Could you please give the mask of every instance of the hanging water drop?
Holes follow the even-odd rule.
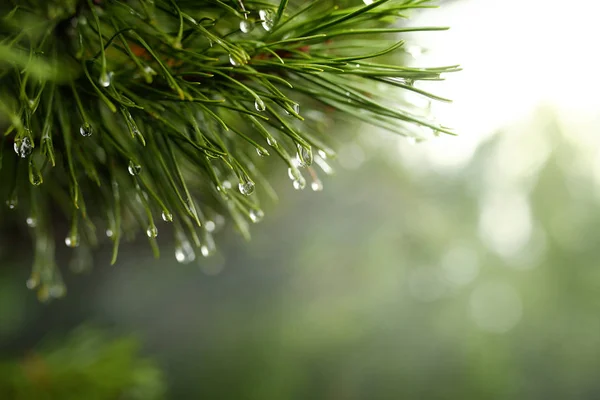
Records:
[[[33,145],[29,136],[25,136],[21,138],[16,138],[14,142],[14,150],[19,157],[23,158],[27,158],[31,154],[33,150]]]
[[[293,182],[293,186],[296,190],[300,190],[304,189],[306,185],[306,181],[299,170],[296,168],[288,168],[288,174],[290,178]]]
[[[49,288],[49,294],[51,297],[58,298],[63,297],[66,293],[66,286],[62,283],[58,283],[53,285]]]
[[[75,248],[79,246],[79,236],[76,234],[71,234],[65,238],[65,242],[66,246],[71,248]]]
[[[32,185],[37,186],[41,185],[43,182],[43,177],[41,173],[35,164],[32,159],[30,159],[29,166],[29,180]]]
[[[215,222],[209,220],[205,222],[204,226],[207,232],[214,232],[216,228],[216,226]]]
[[[128,126],[133,137],[140,136],[140,132],[136,122],[131,114],[127,109],[123,107],[122,110],[124,116],[126,120]]]
[[[84,122],[80,128],[80,133],[82,136],[87,137],[91,136],[93,134],[93,130],[91,126],[88,122]]]
[[[292,106],[293,111],[297,114],[301,113],[300,112],[300,105],[298,103],[294,103]]]
[[[242,63],[236,59],[233,55],[230,55],[229,58],[230,64],[235,67],[238,67],[242,65]]]
[[[244,179],[246,180],[240,180],[238,187],[239,190],[242,194],[247,196],[252,194],[254,192],[255,186],[254,182],[253,182],[248,178]]]
[[[27,279],[26,283],[26,287],[31,290],[31,289],[35,289],[39,284],[40,282],[40,278],[39,273],[33,272],[35,273],[32,273],[29,279]]]
[[[172,222],[173,220],[173,216],[168,210],[164,210],[161,215],[163,220],[163,221],[168,222]]]
[[[175,257],[178,262],[184,264],[188,264],[194,261],[196,257],[195,253],[190,243],[186,240],[183,240],[177,244],[175,250]]]
[[[314,179],[312,183],[311,184],[311,189],[316,192],[318,192],[323,190],[323,186],[322,182],[318,179]]]
[[[37,225],[37,220],[35,217],[31,216],[26,218],[26,222],[29,228],[35,228]]]
[[[146,232],[148,237],[151,238],[156,238],[158,235],[158,231],[157,227],[153,224],[148,227]]]
[[[310,147],[306,147],[302,146],[299,144],[297,144],[298,153],[298,158],[300,162],[300,166],[306,167],[312,165],[313,161],[313,157],[312,148]]]
[[[275,16],[273,11],[269,9],[265,9],[267,10],[260,10],[259,12],[259,16],[262,21],[262,26],[265,31],[271,31],[274,25],[274,18]]]
[[[261,147],[257,148],[256,149],[257,153],[260,157],[264,157],[269,156],[269,154],[267,150]]]
[[[203,244],[202,246],[201,244],[200,250],[203,257],[207,257],[210,256],[211,252],[208,246]]]
[[[139,175],[141,172],[142,167],[140,165],[135,163],[131,160],[130,161],[128,167],[128,171],[130,175],[135,176]]]
[[[306,181],[302,176],[301,179],[297,179],[293,181],[293,185],[294,189],[299,190],[303,190],[306,186]]]
[[[318,155],[323,159],[327,159],[327,154],[326,152],[322,150],[318,150]]]
[[[255,109],[260,112],[261,112],[265,111],[266,107],[264,102],[260,97],[256,97],[255,102]]]
[[[264,217],[264,213],[262,210],[258,209],[251,209],[249,212],[249,216],[251,220],[253,223],[257,223],[261,221]]]
[[[240,21],[239,28],[241,32],[246,33],[250,33],[254,28],[254,23],[251,21],[247,19],[242,19],[244,20]]]
[[[204,243],[200,246],[200,250],[203,257],[208,257],[213,254],[216,250],[216,248],[214,240],[211,234],[207,232],[203,235],[203,237]]]
[[[145,65],[143,69],[144,73],[150,75],[157,75],[156,71],[150,66],[149,65]]]
[[[14,191],[10,197],[6,202],[6,206],[7,205],[9,209],[13,210],[17,207],[18,203],[18,199],[16,191]]]
[[[110,86],[112,81],[113,73],[112,71],[110,72],[103,71],[100,76],[98,81],[101,86],[105,88]]]
[[[267,144],[272,147],[276,147],[278,146],[278,142],[277,141],[274,137],[270,136],[268,136],[267,139]]]
[[[114,233],[112,229],[107,229],[105,232],[105,233],[108,238],[112,238],[114,235]]]
[[[363,1],[365,5],[369,5],[373,3],[375,1],[373,0],[363,0]]]

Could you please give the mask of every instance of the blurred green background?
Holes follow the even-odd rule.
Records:
[[[95,254],[96,269],[81,275],[66,273],[67,298],[42,305],[25,287],[31,255],[25,239],[0,244],[0,387],[13,398],[229,399],[600,399],[600,276],[599,193],[600,174],[597,102],[573,78],[562,95],[540,89],[552,84],[536,66],[557,54],[531,50],[526,22],[541,13],[540,29],[562,19],[558,12],[548,17],[538,0],[529,1],[512,34],[523,39],[510,45],[532,57],[513,67],[498,62],[506,56],[476,45],[495,41],[494,25],[480,32],[485,23],[500,25],[503,17],[489,0],[456,2],[433,17],[455,27],[455,32],[429,44],[465,64],[461,77],[450,77],[446,95],[458,98],[453,108],[435,114],[449,117],[462,136],[415,144],[365,126],[338,126],[340,132],[356,129],[361,135],[358,143],[340,148],[335,177],[324,179],[324,192],[294,191],[283,167],[274,177],[281,202],[268,208],[264,222],[254,226],[250,245],[225,228],[217,237],[221,253],[190,265],[178,265],[166,249],[162,260],[154,260],[143,240],[123,248],[119,266],[108,267],[108,247]],[[586,52],[572,53],[586,37],[574,33],[569,61],[584,64]],[[99,377],[87,386],[97,397],[79,391],[84,375]],[[482,85],[479,78],[486,73],[507,80]],[[109,386],[118,376],[128,391],[123,393]],[[62,265],[69,265],[70,249],[57,254]],[[459,16],[469,12],[478,14],[477,20]],[[424,56],[437,60],[434,50]],[[540,75],[526,75],[528,68]],[[572,16],[569,23],[582,25]]]

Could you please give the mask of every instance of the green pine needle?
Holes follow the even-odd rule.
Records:
[[[259,196],[277,197],[260,170],[265,156],[281,158],[297,189],[305,188],[307,176],[314,191],[323,188],[313,163],[329,173],[326,158],[335,155],[327,144],[327,131],[310,110],[323,111],[317,115],[330,119],[338,113],[407,136],[422,128],[452,134],[425,117],[415,106],[390,103],[388,90],[400,88],[435,100],[448,101],[412,85],[418,80],[439,80],[443,73],[457,71],[459,67],[413,68],[391,62],[393,54],[405,51],[401,33],[444,30],[444,27],[408,27],[401,23],[411,9],[433,7],[429,0],[379,0],[367,5],[360,1],[124,0],[11,0],[0,5],[0,138],[0,194],[8,206],[5,212],[18,213],[31,228],[35,244],[34,269],[26,286],[36,288],[42,300],[63,295],[66,291],[54,259],[56,213],[71,222],[64,244],[75,249],[73,264],[82,269],[90,257],[90,250],[105,234],[113,243],[113,264],[117,259],[120,242],[141,231],[146,234],[157,257],[159,220],[173,224],[177,260],[186,263],[216,251],[212,233],[226,216],[246,238],[249,234],[249,222],[258,222],[263,216]]]

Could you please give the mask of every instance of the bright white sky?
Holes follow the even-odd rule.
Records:
[[[433,174],[458,176],[471,159],[480,143],[493,135],[501,135],[477,174],[476,188],[479,204],[478,235],[483,244],[492,252],[502,257],[508,266],[520,270],[536,267],[545,249],[547,235],[560,235],[561,242],[568,243],[571,237],[579,237],[563,223],[547,231],[535,220],[529,199],[530,190],[537,178],[537,173],[551,154],[554,144],[543,124],[553,113],[561,125],[564,142],[575,149],[577,156],[569,159],[561,166],[566,173],[574,176],[593,173],[598,184],[595,189],[600,196],[600,70],[600,0],[559,1],[555,0],[460,0],[435,10],[425,10],[409,24],[416,26],[451,26],[451,31],[421,33],[410,39],[409,45],[420,45],[428,50],[414,60],[414,66],[438,66],[460,64],[464,71],[446,76],[445,82],[427,82],[429,91],[454,100],[452,105],[434,103],[433,113],[443,125],[452,127],[459,133],[458,137],[443,136],[411,147],[404,139],[389,151],[390,160],[397,161],[415,176]],[[522,299],[511,282],[493,281],[487,286],[477,286],[471,297],[470,313],[474,323],[483,330],[500,333],[510,330],[522,316]],[[464,260],[453,256],[470,250],[450,246],[448,252],[452,257],[442,260],[441,266],[454,274],[458,270],[461,285],[476,278],[478,270],[486,267],[468,257]],[[542,108],[552,111],[547,114],[535,114]]]
[[[574,2],[551,0],[463,0],[450,4],[445,4],[439,9],[425,11],[410,24],[417,25],[439,25],[452,27],[449,32],[421,33],[414,41],[431,50],[418,58],[415,63],[422,66],[460,64],[464,68],[463,72],[448,75],[446,83],[433,82],[430,87],[432,91],[454,100],[451,106],[435,104],[434,113],[444,125],[453,127],[462,137],[435,140],[422,146],[431,156],[433,163],[443,168],[461,165],[469,159],[477,143],[501,128],[523,119],[541,104],[550,104],[557,107],[557,111],[574,132],[573,139],[581,143],[582,147],[598,146],[600,138],[597,134],[600,111],[600,58],[599,44],[595,39],[600,38],[600,25],[597,21],[600,14],[600,0],[581,0]]]

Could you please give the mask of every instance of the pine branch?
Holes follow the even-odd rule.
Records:
[[[424,128],[440,133],[453,133],[424,116],[423,111],[413,106],[390,101],[389,90],[402,89],[436,100],[447,100],[413,86],[417,80],[441,80],[441,74],[458,70],[457,66],[413,68],[390,62],[392,55],[404,51],[404,42],[397,39],[399,33],[441,30],[445,27],[408,27],[400,22],[410,10],[433,7],[427,0],[349,1],[137,0],[14,0],[0,7],[0,127],[5,127],[0,146],[0,194],[31,228],[35,244],[34,266],[27,287],[37,288],[40,299],[60,296],[66,292],[54,260],[55,241],[51,215],[58,212],[71,223],[65,244],[76,249],[76,260],[89,258],[89,248],[96,246],[103,231],[113,243],[113,264],[122,240],[144,230],[157,257],[157,216],[174,227],[177,260],[184,263],[194,261],[197,248],[204,257],[216,251],[212,231],[225,214],[245,237],[249,236],[249,222],[258,222],[264,216],[257,193],[275,196],[261,170],[263,157],[273,155],[287,167],[295,189],[304,189],[308,174],[313,190],[323,189],[314,164],[329,172],[327,159],[335,156],[317,119],[342,115],[410,137]],[[327,114],[309,113],[304,110],[327,110]]]

